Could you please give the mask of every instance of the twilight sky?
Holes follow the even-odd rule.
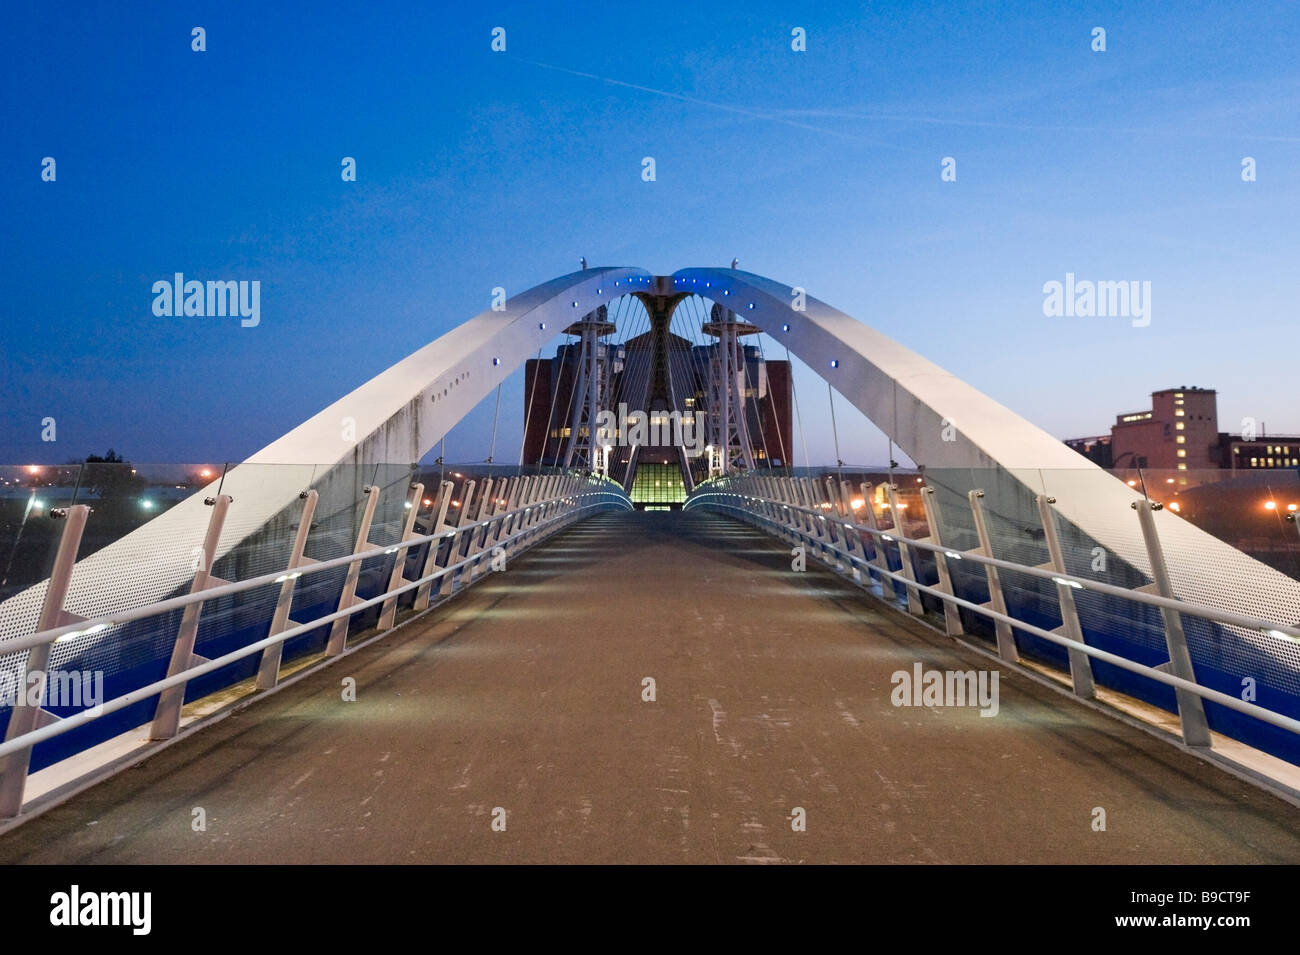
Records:
[[[1218,388],[1221,429],[1252,415],[1274,432],[1300,430],[1295,388],[1300,287],[1300,11],[1294,3],[1062,4],[797,3],[749,0],[745,3],[595,3],[210,5],[185,3],[11,4],[0,40],[0,212],[5,260],[0,272],[0,463],[61,462],[113,447],[139,462],[240,460],[407,354],[486,308],[494,285],[515,293],[588,262],[658,270],[729,263],[798,286],[908,345],[1059,437],[1103,433],[1119,412],[1146,407],[1150,391],[1179,384]],[[260,280],[262,321],[153,315],[151,284],[178,271],[191,278]],[[1136,328],[1127,317],[1045,317],[1043,284],[1077,278],[1151,282],[1151,324]],[[824,387],[807,369],[796,379],[813,460],[833,458]],[[837,405],[845,460],[883,462],[884,438]],[[485,456],[491,401],[456,430],[448,456],[464,461]],[[507,388],[499,447],[518,449],[522,401],[519,375]],[[357,182],[340,181],[343,156],[356,157]],[[57,419],[57,442],[41,442],[41,418]],[[506,28],[507,52],[490,51],[494,26]],[[206,52],[191,51],[192,27],[206,28]],[[642,157],[655,157],[657,181],[641,181]],[[941,182],[941,160],[955,157],[957,181]],[[791,51],[792,28],[806,29],[807,52]],[[1242,182],[1242,158],[1254,157],[1258,181]],[[44,156],[56,159],[57,181],[41,181]],[[1091,50],[1095,26],[1106,28],[1106,52]]]

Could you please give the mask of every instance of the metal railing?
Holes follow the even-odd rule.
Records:
[[[224,522],[234,498],[225,494],[205,499],[212,511],[189,593],[89,619],[68,613],[63,607],[75,568],[75,558],[91,508],[77,504],[59,513],[66,520],[35,633],[0,646],[3,655],[27,651],[25,672],[41,674],[30,695],[43,700],[49,659],[55,643],[179,610],[183,613],[166,677],[64,718],[32,705],[14,705],[0,752],[0,819],[21,813],[33,746],[157,695],[159,701],[150,727],[149,740],[165,740],[177,734],[189,682],[251,656],[260,655],[256,687],[269,690],[279,682],[284,643],[329,624],[325,657],[340,656],[347,648],[348,626],[353,615],[379,607],[378,631],[394,627],[400,598],[413,592],[412,612],[428,610],[436,596],[440,601],[464,590],[492,570],[495,562],[512,557],[596,509],[633,509],[621,487],[606,479],[569,473],[501,479],[494,498],[491,478],[484,481],[481,495],[475,500],[475,480],[464,483],[461,501],[452,502],[454,483],[444,480],[431,512],[431,534],[416,534],[413,529],[425,486],[409,484],[401,539],[396,543],[377,546],[368,540],[381,488],[366,486],[356,543],[351,553],[328,560],[314,560],[303,554],[318,496],[314,489],[302,492],[303,511],[286,569],[230,583],[210,574]],[[267,636],[209,661],[193,652],[204,603],[279,583],[281,587]],[[303,623],[288,618],[299,580],[340,568],[347,570],[336,610]],[[384,592],[365,600],[356,596],[363,562],[394,555]],[[404,577],[407,554],[427,543],[428,551],[415,580]],[[450,504],[461,508],[461,522],[453,526],[445,522]]]
[[[1020,663],[1012,627],[1066,649],[1073,692],[1086,699],[1096,695],[1091,660],[1101,661],[1173,688],[1184,742],[1193,747],[1210,748],[1211,738],[1202,702],[1206,700],[1299,735],[1300,720],[1197,683],[1181,621],[1186,616],[1255,632],[1273,639],[1300,643],[1300,628],[1178,599],[1173,593],[1152,513],[1162,505],[1145,500],[1133,502],[1152,569],[1153,583],[1131,589],[1068,573],[1053,519],[1054,498],[1040,493],[1035,497],[1050,559],[1042,565],[1028,565],[994,557],[982,502],[984,491],[974,488],[968,495],[979,547],[957,552],[940,540],[942,524],[932,486],[920,488],[930,536],[919,539],[906,537],[896,528],[883,530],[876,519],[871,483],[861,484],[861,497],[855,501],[850,483],[826,477],[824,490],[808,477],[724,477],[697,488],[685,507],[708,507],[734,515],[790,543],[805,545],[810,555],[872,590],[878,584],[880,597],[916,616],[924,614],[921,592],[938,599],[943,606],[945,632],[956,637],[965,634],[958,608],[980,615],[993,623],[998,654],[1008,664]],[[1079,590],[1117,597],[1160,610],[1169,662],[1154,668],[1086,643],[1073,597]],[[1052,631],[1008,614],[998,571],[1012,571],[1055,584],[1062,626]],[[990,599],[980,604],[955,594],[951,561],[969,561],[984,568]],[[930,585],[919,580],[910,553],[914,549],[934,554],[937,581]],[[886,506],[896,518],[900,513],[897,485],[885,484]],[[895,571],[888,567],[887,544],[897,547],[902,569]],[[894,584],[900,585],[907,596],[900,598]]]

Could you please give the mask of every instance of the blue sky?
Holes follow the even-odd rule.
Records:
[[[1151,390],[1182,384],[1218,388],[1221,429],[1251,415],[1275,432],[1300,430],[1295,394],[1300,200],[1300,10],[1292,3],[1065,4],[767,3],[736,4],[299,4],[112,4],[11,6],[0,46],[0,165],[5,262],[0,277],[4,340],[0,463],[58,462],[115,447],[137,461],[240,460],[407,354],[487,307],[494,285],[518,291],[589,262],[659,270],[729,263],[799,286],[915,349],[1060,437],[1104,432],[1116,413],[1143,407]],[[193,277],[261,281],[261,325],[242,329],[237,319],[154,317],[150,285],[179,271]],[[1043,316],[1043,285],[1070,272],[1087,279],[1151,281],[1153,321]],[[806,371],[797,378],[813,460],[833,458],[823,387]],[[845,459],[883,461],[884,439],[838,407]],[[466,460],[485,455],[490,406],[458,428],[448,454]],[[507,393],[500,446],[517,448],[522,405],[517,382]],[[358,181],[340,181],[341,157],[357,158]],[[57,419],[58,442],[41,443],[41,418]],[[206,27],[207,52],[190,51],[191,27]],[[492,27],[507,28],[507,52],[489,50]],[[956,157],[957,182],[940,182],[942,157]],[[641,181],[641,157],[656,157],[657,182]],[[57,182],[40,181],[43,156],[56,157]],[[1258,181],[1241,181],[1242,157],[1256,158]],[[794,26],[807,30],[807,52],[790,50]],[[1106,53],[1089,48],[1094,26],[1106,28]]]

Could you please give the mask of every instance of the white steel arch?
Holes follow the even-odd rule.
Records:
[[[227,472],[219,487],[236,497],[215,555],[218,560],[295,502],[302,489],[330,480],[332,472],[349,481],[373,464],[418,462],[476,405],[548,341],[558,337],[566,326],[618,296],[647,288],[653,279],[646,271],[626,266],[587,269],[559,277],[506,300],[504,311],[488,309],[388,368]],[[203,500],[217,492],[216,480],[145,525],[76,564],[65,607],[84,617],[100,616],[160,599],[187,584],[193,575],[193,549],[204,537],[210,513]],[[47,584],[42,582],[0,604],[0,655],[5,640],[34,632]],[[103,638],[91,633],[57,645],[53,663],[68,659]]]
[[[700,294],[722,303],[788,347],[926,470],[973,469],[972,481],[1003,481],[1002,491],[1032,502],[1032,495],[1046,493],[1056,497],[1056,511],[1074,527],[1149,578],[1152,567],[1130,506],[1143,495],[1066,445],[934,363],[852,317],[804,293],[802,310],[795,310],[796,289],[762,276],[733,269],[691,268],[673,273],[674,290]],[[1290,622],[1300,620],[1300,584],[1168,511],[1153,513],[1177,596],[1252,616]],[[1295,646],[1287,640],[1287,653],[1300,659]]]

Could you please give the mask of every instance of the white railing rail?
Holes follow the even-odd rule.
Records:
[[[287,569],[229,583],[210,576],[213,548],[232,498],[222,495],[207,500],[213,507],[202,562],[196,569],[191,593],[93,618],[80,618],[62,609],[75,564],[67,555],[75,555],[90,509],[83,504],[66,509],[67,521],[36,633],[0,645],[0,655],[29,651],[43,670],[56,641],[182,610],[184,614],[167,677],[63,718],[35,706],[13,706],[0,755],[0,819],[15,816],[21,811],[32,747],[146,699],[161,697],[149,738],[164,739],[176,735],[186,685],[192,680],[249,657],[265,653],[257,685],[267,689],[279,680],[280,652],[284,642],[327,625],[343,628],[341,640],[331,639],[325,655],[337,655],[346,648],[347,623],[355,614],[380,606],[380,630],[393,626],[398,598],[414,590],[416,611],[429,607],[434,584],[442,598],[470,587],[496,558],[513,556],[596,509],[633,507],[619,485],[599,477],[560,474],[513,478],[500,483],[497,498],[491,496],[492,479],[486,479],[477,509],[471,508],[474,481],[465,482],[462,516],[476,518],[453,526],[444,522],[454,485],[444,481],[432,509],[433,533],[413,535],[414,513],[407,517],[402,538],[395,544],[375,545],[367,543],[379,487],[367,487],[357,546],[351,554],[317,562],[301,554],[307,534],[300,531]],[[283,594],[267,636],[210,661],[193,653],[191,648],[204,602],[243,593],[280,582]],[[294,589],[301,579],[346,566],[349,571],[338,609],[304,623],[287,619]],[[354,587],[363,562],[395,554],[393,570],[382,593],[367,599],[355,598]],[[417,579],[405,579],[402,568],[410,551],[426,543],[430,547]],[[300,527],[309,525],[317,496],[308,490]],[[418,505],[424,485],[411,484],[407,497]]]
[[[943,602],[947,632],[955,637],[964,634],[959,619],[946,608],[962,608],[988,619],[997,627],[1015,628],[1068,650],[1075,692],[1084,698],[1094,695],[1090,660],[1100,660],[1175,689],[1184,740],[1190,746],[1207,747],[1211,742],[1201,703],[1204,699],[1299,735],[1300,720],[1197,683],[1187,652],[1180,617],[1189,616],[1254,631],[1274,639],[1300,641],[1300,628],[1174,598],[1168,588],[1164,560],[1149,512],[1159,504],[1134,502],[1157,581],[1135,590],[1066,573],[1054,526],[1044,533],[1052,559],[1041,565],[1026,565],[992,556],[980,502],[984,492],[974,489],[968,494],[982,546],[961,552],[942,543],[932,487],[920,489],[931,536],[920,540],[904,536],[897,528],[881,529],[877,524],[870,484],[862,484],[860,508],[851,507],[849,484],[828,479],[824,492],[811,478],[726,478],[698,488],[685,507],[708,507],[736,515],[767,530],[779,538],[807,544],[807,552],[866,586],[878,579],[883,597],[898,605],[895,582],[905,587],[907,610],[920,614],[918,593],[924,592]],[[1155,668],[1087,644],[1079,627],[1073,593],[1087,590],[1160,609],[1171,662]],[[1006,613],[996,572],[999,568],[1056,583],[1062,619],[1062,627],[1050,631]],[[990,601],[980,604],[954,594],[950,561],[971,561],[989,571]],[[917,579],[908,554],[909,547],[933,553],[939,582],[929,585]],[[1037,499],[1045,530],[1051,521],[1054,498],[1040,494]],[[897,544],[903,569],[890,571],[885,560],[886,544]],[[999,654],[1009,663],[1019,662],[1012,642],[1009,654],[999,639]],[[895,485],[886,486],[895,520],[899,520]],[[862,544],[869,537],[873,543],[871,555]],[[856,510],[864,510],[865,522],[857,519]]]

